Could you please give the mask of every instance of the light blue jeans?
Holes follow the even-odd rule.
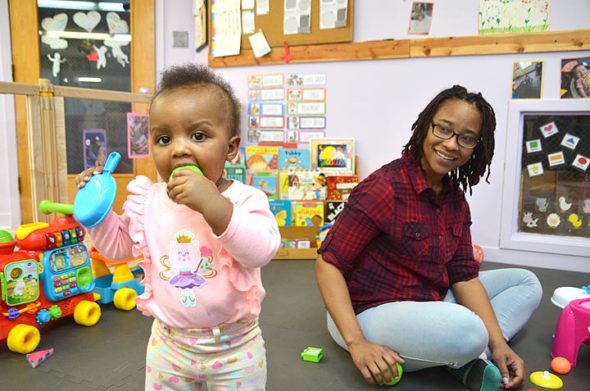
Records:
[[[478,316],[464,306],[457,304],[453,294],[450,289],[443,301],[433,302],[417,302],[409,301],[388,303],[368,309],[356,316],[367,341],[386,346],[397,352],[405,359],[404,371],[414,371],[429,367],[445,365],[456,368],[462,366],[486,352],[489,358],[488,334],[483,322]],[[504,337],[508,341],[523,327],[539,304],[542,296],[542,288],[538,279],[532,272],[523,269],[509,268],[481,272],[479,277],[489,297]],[[348,350],[330,315],[328,313],[328,330],[337,344]]]

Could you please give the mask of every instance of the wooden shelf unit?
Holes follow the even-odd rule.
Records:
[[[282,238],[293,239],[306,239],[310,240],[312,248],[305,248],[301,249],[295,248],[282,248],[277,251],[277,253],[273,259],[276,260],[315,260],[317,256],[316,237],[319,231],[318,227],[304,227],[290,226],[288,227],[279,227]]]

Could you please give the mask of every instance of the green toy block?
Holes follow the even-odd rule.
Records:
[[[302,359],[305,361],[318,363],[323,357],[323,350],[322,348],[314,347],[308,347],[304,349],[304,350],[301,354]]]

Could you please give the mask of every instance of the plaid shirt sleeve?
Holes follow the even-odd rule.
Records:
[[[377,175],[372,175],[357,185],[351,194],[347,203],[318,251],[325,261],[332,264],[344,272],[353,268],[359,255],[372,240],[376,236],[387,229],[391,222],[393,211],[393,190],[391,185],[384,179]]]
[[[451,286],[456,283],[470,280],[478,276],[479,270],[479,264],[474,258],[472,242],[470,228],[472,223],[468,204],[461,192],[461,207],[464,208],[463,218],[463,224],[457,224],[453,231],[453,235],[460,237],[459,244],[455,253],[447,265],[447,270],[449,278],[449,282]]]

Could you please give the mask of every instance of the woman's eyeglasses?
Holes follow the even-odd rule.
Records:
[[[456,133],[451,129],[436,123],[432,122],[432,131],[435,136],[440,139],[444,140],[448,140],[455,136],[457,137],[457,142],[459,146],[469,149],[475,148],[480,139],[468,134],[460,134]]]

